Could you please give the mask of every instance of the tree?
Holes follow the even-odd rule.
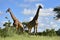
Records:
[[[55,36],[56,34],[55,30],[53,29],[51,29],[49,35],[51,36]]]
[[[56,32],[59,37],[60,35],[60,29]]]
[[[4,23],[3,26],[5,26],[8,27],[6,26],[10,27],[11,25],[10,19],[9,21]]]
[[[6,28],[1,29],[0,32],[0,36],[3,37],[12,36],[13,34],[13,28],[12,30],[11,26],[12,28],[11,23],[9,19],[8,22],[6,22],[2,25]]]
[[[24,27],[25,32],[29,33],[28,32],[27,27],[28,22],[22,22],[22,23]]]
[[[25,29],[26,27],[28,23],[29,22],[22,22],[22,23],[24,27]]]
[[[57,20],[60,19],[60,5],[59,7],[55,7],[53,11],[55,11],[57,14],[55,18],[57,18]],[[56,32],[58,36],[59,34],[60,36],[60,29]]]
[[[50,29],[46,29],[46,35],[49,36],[55,36],[56,34],[55,30],[54,29],[48,30]]]
[[[60,20],[60,7],[55,7],[53,11],[55,11],[57,14],[55,18],[58,20],[59,18]]]

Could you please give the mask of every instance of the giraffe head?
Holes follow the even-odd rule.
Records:
[[[6,12],[6,13],[11,11],[11,9],[9,7]]]
[[[42,8],[42,6],[40,5],[37,7]]]

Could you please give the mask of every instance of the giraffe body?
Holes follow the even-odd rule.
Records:
[[[8,8],[6,12],[9,12],[13,20],[13,26],[17,27],[16,28],[17,31],[19,28],[20,28],[23,33],[23,26],[21,22],[19,22],[19,21],[13,14],[10,8]]]
[[[32,27],[34,27],[34,35],[36,33],[37,35],[37,32],[38,22],[39,10],[42,8],[40,4],[37,10],[36,14],[33,19],[33,20],[30,21],[27,25],[29,33],[30,35]]]

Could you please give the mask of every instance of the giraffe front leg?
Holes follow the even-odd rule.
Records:
[[[37,26],[39,25],[36,25],[35,27],[36,31],[35,29],[36,32],[36,36],[37,34]]]
[[[28,34],[30,34],[30,29],[28,29]]]
[[[30,29],[30,35],[31,33],[31,27]]]
[[[18,25],[16,25],[16,32],[18,32]]]
[[[30,34],[30,29],[28,29],[28,33]]]
[[[31,34],[31,28],[28,28],[28,33]]]

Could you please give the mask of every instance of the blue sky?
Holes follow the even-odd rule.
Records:
[[[13,21],[9,13],[6,13],[6,11],[8,8],[12,8],[11,9],[13,13],[16,17],[18,19],[19,19],[20,22],[26,21],[30,21],[34,16],[36,12],[37,8],[37,7],[39,4],[43,6],[43,9],[40,10],[42,11],[38,14],[40,15],[38,20],[39,22],[38,30],[41,31],[42,31],[48,28],[49,29],[54,28],[56,30],[60,28],[60,26],[59,28],[60,24],[59,26],[60,22],[54,19],[53,20],[54,14],[54,12],[52,11],[54,7],[59,6],[60,6],[60,0],[16,0],[18,1],[14,0],[0,0],[0,27],[2,27],[2,24],[7,21],[7,19],[5,19],[6,15],[8,18],[8,21],[9,19],[12,23]],[[53,27],[52,28],[52,26],[53,26]]]

